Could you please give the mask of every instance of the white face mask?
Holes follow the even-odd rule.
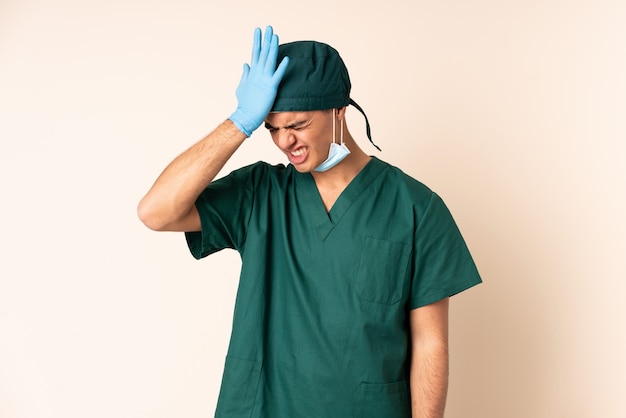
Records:
[[[336,165],[343,160],[346,156],[350,154],[349,150],[344,143],[339,144],[332,142],[330,148],[328,158],[322,163],[313,170],[319,172],[323,172],[328,170]]]
[[[343,118],[341,121],[340,132],[340,144],[336,143],[336,131],[335,127],[336,115],[336,109],[334,109],[333,116],[333,140],[330,146],[329,153],[327,159],[314,169],[314,171],[319,172],[324,172],[337,165],[346,157],[350,154],[349,150],[346,146],[343,140]]]

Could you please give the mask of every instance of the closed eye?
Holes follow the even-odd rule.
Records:
[[[274,127],[268,123],[265,123],[265,128],[271,133],[273,133],[277,131],[279,129]]]
[[[306,128],[310,125],[311,122],[309,121],[304,121],[302,122],[298,122],[288,127],[288,129],[290,129],[298,131],[302,130]]]
[[[270,133],[274,133],[281,129],[299,131],[306,129],[311,123],[311,121],[300,121],[302,122],[297,122],[283,128],[281,128],[275,127],[266,122],[265,123],[265,127]]]

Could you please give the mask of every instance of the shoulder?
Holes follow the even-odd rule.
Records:
[[[293,167],[280,164],[272,165],[263,161],[258,161],[258,162],[236,169],[223,178],[226,182],[233,181],[251,186],[261,184],[266,182],[288,177],[292,175]]]
[[[373,161],[382,167],[380,179],[385,188],[393,191],[400,198],[408,199],[413,202],[422,202],[427,204],[435,194],[433,190],[422,182],[407,174],[401,169],[384,161],[374,158]]]
[[[427,218],[437,219],[450,218],[452,216],[446,204],[439,194],[428,186],[411,176],[407,174],[399,168],[388,163],[378,160],[384,167],[380,174],[381,180],[380,189],[385,191],[388,201],[393,201],[398,206],[406,209],[411,208],[410,212],[418,224]]]
[[[289,168],[282,164],[272,165],[263,161],[259,161],[252,164],[242,167],[231,172],[229,175],[232,175],[240,177],[259,176],[279,176],[284,174],[290,171]]]

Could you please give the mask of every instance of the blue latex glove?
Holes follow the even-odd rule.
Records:
[[[248,138],[261,124],[270,111],[276,97],[278,86],[285,72],[289,60],[286,56],[277,68],[276,63],[278,52],[278,36],[273,34],[273,27],[268,26],[261,46],[261,29],[255,28],[251,64],[244,64],[243,74],[239,85],[236,91],[238,105],[235,111],[229,118]]]

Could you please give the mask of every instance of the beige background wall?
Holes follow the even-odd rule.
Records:
[[[626,168],[626,3],[620,0],[340,1],[295,2],[291,1],[0,0],[0,418],[212,417],[222,371],[239,268],[237,253],[224,252],[198,263],[190,257],[180,234],[158,234],[145,229],[134,215],[137,202],[166,163],[232,113],[242,63],[248,60],[252,28],[272,23],[283,41],[312,38],[333,44],[341,52],[351,72],[354,98],[367,110],[382,157],[440,192],[452,210],[484,276],[485,284],[452,299],[452,373],[447,418],[626,418],[626,302]],[[265,132],[258,131],[229,163],[227,170],[261,159],[284,163]],[[377,153],[366,143],[361,116],[351,109],[348,123],[367,151]]]

